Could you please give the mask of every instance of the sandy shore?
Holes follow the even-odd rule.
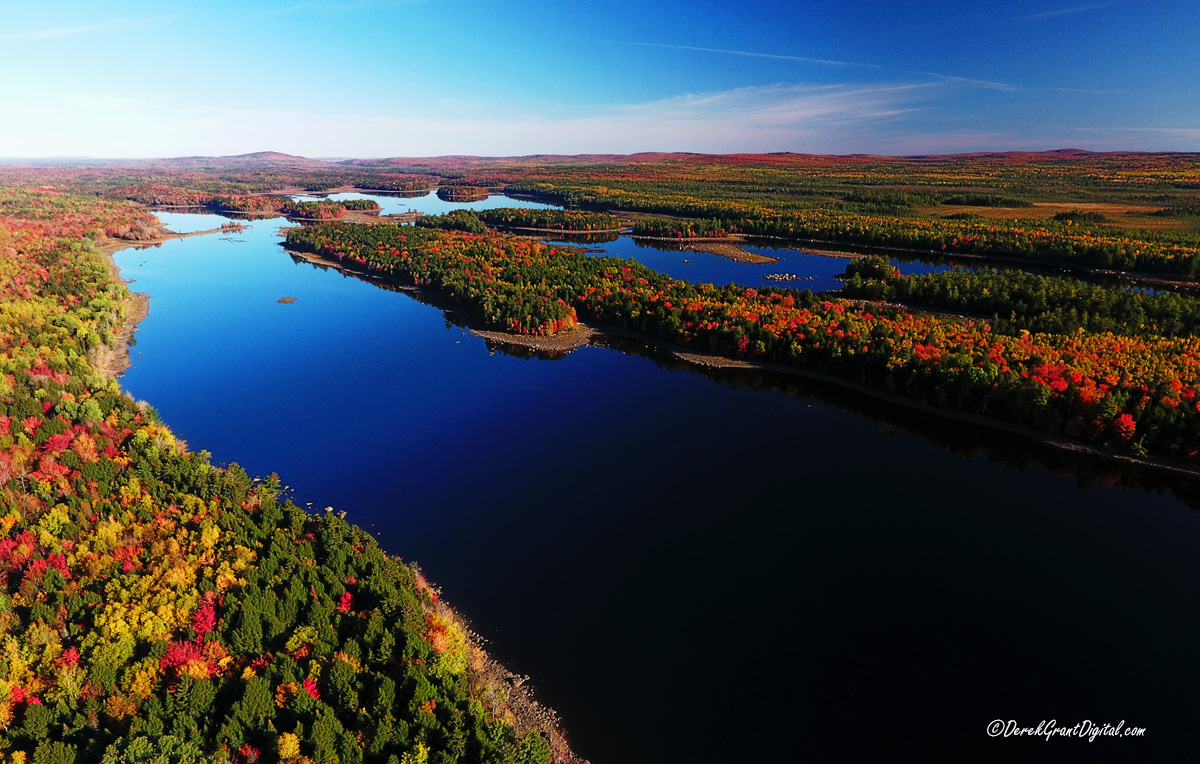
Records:
[[[689,251],[702,252],[726,258],[737,262],[753,264],[773,264],[779,262],[779,258],[750,252],[742,247],[744,240],[741,236],[681,238],[677,237],[658,237],[631,235],[634,240],[674,243],[681,245],[679,251]]]
[[[702,252],[719,256],[738,262],[752,264],[772,264],[780,262],[779,258],[750,252],[744,249],[740,244],[732,242],[709,241],[690,243],[684,246],[683,251],[691,251]]]
[[[811,254],[826,257],[853,260],[860,259],[870,256],[866,254],[813,248],[809,247],[801,248],[790,247],[790,249],[807,254]]]
[[[220,227],[203,231],[186,233],[175,233],[161,226],[158,228],[159,237],[151,240],[130,240],[115,238],[108,239],[96,245],[99,250],[110,257],[117,252],[125,249],[154,247],[165,241],[224,232],[235,232],[241,229],[234,229],[227,227]],[[111,270],[117,268],[113,263],[110,269],[116,279],[126,283],[119,277],[119,270]]]
[[[664,242],[669,243],[688,244],[706,242],[738,242],[742,240],[740,237],[734,236],[710,237],[664,237],[639,235],[631,234],[630,238],[638,240]]]
[[[468,327],[472,334],[488,340],[532,349],[549,353],[565,353],[590,344],[592,339],[598,332],[594,328],[582,323],[577,323],[577,325],[568,330],[549,336],[526,335]]]

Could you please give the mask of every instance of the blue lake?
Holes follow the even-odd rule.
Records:
[[[203,213],[186,213],[157,211],[156,215],[168,230],[182,234],[213,230],[230,221],[226,218],[218,215]]]
[[[507,207],[515,207],[539,209],[561,209],[561,206],[508,197],[502,194],[494,194],[483,200],[468,202],[451,202],[440,199],[433,190],[422,196],[407,197],[396,195],[373,194],[362,192],[346,192],[331,194],[319,197],[311,196],[298,196],[294,198],[311,200],[321,198],[337,201],[357,199],[370,199],[379,203],[382,209],[381,214],[394,214],[412,210],[419,210],[427,214],[442,214],[458,209],[469,209],[480,210]]]
[[[529,674],[541,700],[558,709],[579,753],[595,763],[962,760],[1064,761],[1186,760],[1192,752],[1200,675],[1200,565],[1200,491],[1195,482],[1049,450],[1029,441],[939,419],[793,378],[741,372],[699,373],[666,357],[615,341],[552,361],[519,359],[471,334],[438,308],[335,271],[292,260],[278,244],[279,219],[252,221],[244,232],[182,239],[116,254],[123,275],[152,297],[121,385],[154,406],[178,435],[219,463],[239,462],[252,474],[278,473],[295,502],[344,509],[388,550],[420,565],[515,672]],[[1071,724],[1087,720],[1147,727],[1144,739],[992,739],[984,730],[993,719]],[[721,273],[800,271],[801,262],[753,267],[715,258]],[[167,227],[214,228],[221,218],[163,213]],[[641,248],[636,253],[675,275],[667,253]]]
[[[811,290],[815,292],[841,289],[843,283],[837,277],[843,274],[850,259],[825,256],[794,249],[747,245],[742,248],[752,253],[777,258],[780,262],[765,264],[742,263],[710,253],[672,248],[663,243],[637,240],[626,235],[609,242],[582,245],[591,255],[620,257],[634,260],[674,278],[700,283],[706,282],[721,285],[733,283],[754,287],[771,286]],[[903,273],[909,275],[945,270],[948,266],[893,260]],[[784,280],[769,279],[771,275],[797,276],[801,278]],[[555,244],[576,245],[571,240],[559,240]]]

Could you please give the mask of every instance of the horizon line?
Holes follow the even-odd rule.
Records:
[[[167,156],[103,156],[81,155],[19,156],[0,156],[0,163],[39,162],[73,162],[90,161],[111,162],[134,161],[138,162],[216,159],[239,159],[272,155],[285,159],[293,159],[331,164],[359,161],[456,159],[530,159],[540,157],[629,157],[643,155],[690,156],[702,157],[757,156],[868,157],[906,158],[921,157],[949,157],[1000,154],[1064,154],[1087,155],[1132,154],[1200,154],[1200,151],[1177,149],[1154,150],[1134,149],[1117,149],[1095,150],[1064,146],[1050,149],[980,149],[971,151],[935,152],[925,151],[901,154],[860,151],[840,153],[809,152],[788,150],[768,151],[699,152],[695,151],[651,150],[628,152],[531,153],[527,154],[492,155],[461,153],[426,155],[349,156],[338,158],[311,157],[272,150],[266,150],[229,154],[191,154]]]

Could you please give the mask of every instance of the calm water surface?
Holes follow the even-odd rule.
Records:
[[[656,356],[590,346],[553,361],[526,360],[496,351],[428,305],[330,270],[294,263],[276,242],[280,221],[265,220],[239,234],[188,238],[116,255],[124,275],[153,296],[121,385],[134,397],[152,402],[175,432],[219,463],[240,462],[252,475],[278,472],[297,502],[345,509],[391,552],[418,562],[513,670],[530,675],[540,698],[560,711],[580,754],[596,763],[782,761],[1184,761],[1193,751],[1200,668],[1200,515],[1181,498],[1196,488],[1092,461],[1075,462],[1021,441],[892,409],[836,391],[758,375],[704,376]],[[990,739],[984,729],[994,719],[1072,724],[1086,720],[1147,727],[1143,740]],[[211,222],[163,214],[167,226]]]
[[[426,214],[442,214],[458,209],[469,209],[478,210],[515,207],[535,209],[562,209],[561,206],[527,200],[519,200],[500,194],[492,194],[487,199],[469,202],[451,202],[440,199],[433,190],[422,196],[408,197],[357,192],[343,192],[320,197],[335,201],[358,199],[372,199],[381,205],[381,214],[393,214],[417,209]],[[297,196],[303,199],[314,199],[319,197]]]
[[[706,282],[721,285],[733,283],[754,287],[771,286],[807,289],[816,292],[841,289],[843,282],[836,277],[844,274],[849,259],[816,255],[802,250],[749,245],[742,247],[750,252],[777,258],[779,263],[760,264],[740,263],[724,257],[704,252],[681,250],[662,242],[651,242],[622,236],[611,242],[584,245],[589,254],[631,259],[674,278],[700,283]],[[947,265],[894,260],[891,261],[907,276],[949,269]],[[766,278],[770,275],[783,275],[800,277],[783,281]],[[569,239],[551,243],[576,245]]]

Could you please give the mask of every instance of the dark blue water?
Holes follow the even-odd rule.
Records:
[[[124,274],[153,297],[121,386],[153,404],[177,434],[221,463],[237,461],[253,474],[279,473],[297,502],[345,509],[390,551],[418,562],[515,672],[530,674],[540,699],[559,710],[580,754],[595,762],[870,761],[1183,761],[1193,750],[1200,668],[1200,520],[1196,484],[1048,451],[1031,444],[786,378],[739,372],[703,375],[634,348],[588,347],[554,361],[524,360],[493,349],[436,309],[408,296],[291,259],[277,244],[278,220],[266,220],[239,234],[188,238],[116,255]],[[984,730],[993,719],[1071,724],[1087,720],[1147,727],[1143,740],[991,740]]]
[[[727,284],[731,283],[753,287],[771,286],[810,290],[816,292],[841,289],[843,282],[837,277],[843,275],[850,259],[825,256],[794,249],[747,245],[742,248],[753,253],[777,258],[779,263],[761,264],[743,263],[709,253],[673,248],[668,244],[634,239],[627,235],[610,242],[581,245],[592,255],[619,257],[634,260],[671,277],[701,283]],[[912,275],[947,270],[947,265],[893,260],[905,275]],[[800,278],[783,280],[770,279],[771,275],[795,276]],[[569,240],[552,242],[558,244],[577,245]]]
[[[780,259],[777,264],[757,264],[741,263],[712,254],[674,249],[667,243],[636,240],[628,236],[621,236],[610,242],[583,244],[569,238],[550,243],[585,247],[590,254],[633,259],[674,278],[724,285],[730,283],[754,287],[772,286],[811,290],[815,292],[841,289],[842,283],[837,277],[844,273],[848,259],[824,256],[800,250],[749,244],[744,247],[747,251]],[[435,192],[431,191],[422,196],[410,197],[359,192],[345,192],[326,195],[294,195],[297,200],[327,199],[337,201],[369,199],[381,204],[381,214],[393,214],[416,210],[429,214],[441,214],[458,209],[478,210],[511,207],[538,209],[562,209],[561,206],[494,194],[483,200],[472,202],[447,202],[437,197]],[[893,263],[907,276],[946,270],[951,267],[943,263],[893,259]],[[784,280],[769,279],[769,275],[788,275],[800,278]],[[188,230],[207,230],[202,227]]]

